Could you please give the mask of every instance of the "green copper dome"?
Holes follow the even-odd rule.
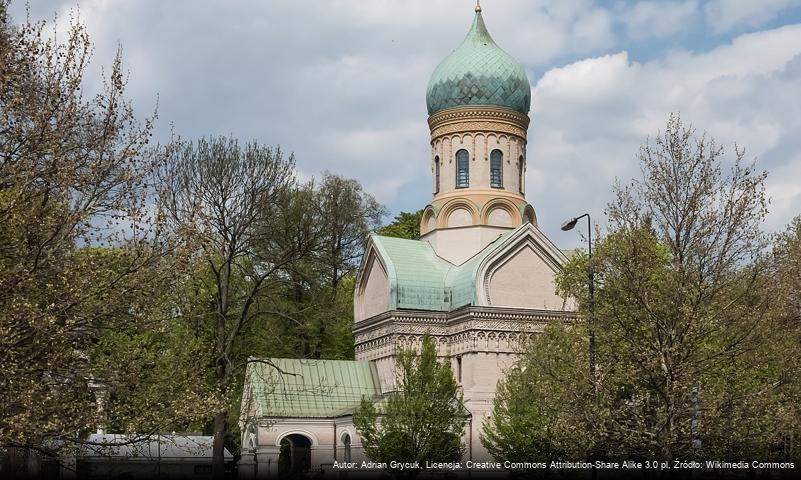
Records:
[[[530,107],[530,85],[524,70],[514,58],[502,50],[491,38],[482,19],[480,8],[477,8],[475,18],[471,28],[461,45],[438,65],[432,75],[427,88],[427,105],[429,115],[451,107],[474,105],[507,107],[527,115]]]

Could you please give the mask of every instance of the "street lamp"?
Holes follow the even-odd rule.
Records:
[[[589,308],[590,311],[588,324],[589,342],[589,366],[592,384],[594,391],[597,387],[596,382],[595,351],[596,351],[594,325],[595,310],[594,303],[594,273],[592,263],[592,230],[591,219],[588,212],[580,216],[572,218],[562,224],[561,231],[567,231],[572,230],[580,219],[586,217],[588,226],[588,274]]]

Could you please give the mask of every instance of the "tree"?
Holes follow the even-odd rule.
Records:
[[[776,318],[793,318],[770,307],[777,290],[767,279],[784,278],[776,272],[793,272],[790,247],[778,250],[774,262],[766,255],[768,242],[759,227],[766,213],[764,178],[737,148],[724,175],[724,150],[704,136],[696,137],[692,128],[684,127],[678,116],[671,116],[664,133],[641,147],[639,158],[643,177],[626,187],[615,186],[615,200],[608,205],[609,230],[595,245],[592,266],[595,273],[595,331],[597,336],[596,379],[583,376],[587,330],[583,321],[569,327],[569,337],[551,329],[535,340],[517,365],[500,384],[495,406],[496,417],[485,428],[485,440],[497,456],[528,454],[546,458],[566,451],[560,447],[582,444],[570,435],[582,431],[587,457],[627,459],[718,458],[788,458],[788,443],[793,434],[797,385],[789,380],[797,371],[792,340]],[[590,317],[586,273],[590,258],[579,251],[557,275],[557,291],[576,300],[583,318]],[[521,407],[519,390],[530,395],[535,406]],[[792,292],[794,283],[790,280],[779,292]],[[524,436],[523,428],[535,430],[533,437]]]
[[[4,367],[0,382],[0,446],[58,454],[55,450],[80,444],[84,432],[105,423],[93,385],[108,391],[129,386],[131,378],[121,374],[127,365],[101,361],[99,347],[108,332],[137,330],[165,319],[151,316],[175,284],[180,271],[172,241],[147,208],[148,181],[155,164],[141,154],[150,136],[152,117],[140,125],[125,97],[125,81],[119,52],[101,91],[87,100],[82,93],[82,83],[90,59],[91,45],[84,26],[72,23],[62,43],[45,32],[46,23],[11,24],[8,14],[9,1],[0,1],[0,222],[0,362]],[[168,410],[154,404],[152,409],[139,408],[139,419],[169,418]]]
[[[591,391],[585,363],[587,356],[586,345],[581,341],[582,335],[576,335],[579,326],[573,325],[568,329],[564,324],[548,325],[542,333],[532,339],[525,352],[498,383],[491,415],[482,426],[481,442],[497,461],[542,461],[548,464],[553,460],[582,458],[590,446],[586,424],[581,418]]]
[[[286,280],[286,268],[309,252],[315,241],[314,229],[301,222],[306,217],[291,207],[295,183],[293,157],[286,158],[281,150],[250,143],[241,145],[233,138],[213,137],[193,142],[177,140],[154,153],[163,162],[159,174],[159,204],[175,231],[183,237],[186,245],[194,246],[197,272],[192,280],[195,294],[183,310],[184,318],[195,325],[195,331],[208,342],[213,382],[219,406],[214,413],[213,476],[220,479],[224,474],[224,442],[229,429],[228,406],[234,399],[230,398],[243,374],[247,353],[240,350],[242,337],[261,313],[257,304],[277,291],[277,286]],[[287,229],[291,229],[298,235],[286,236]]]
[[[599,242],[592,262],[598,286],[595,297],[598,338],[599,395],[595,406],[605,414],[594,420],[598,452],[605,455],[658,456],[664,459],[691,455],[699,452],[739,454],[760,444],[724,444],[723,438],[755,439],[755,431],[739,433],[745,427],[769,434],[756,412],[770,404],[769,385],[758,372],[763,366],[752,353],[764,343],[766,329],[766,301],[759,293],[767,280],[763,259],[767,242],[759,227],[767,211],[763,184],[766,174],[745,163],[743,151],[736,149],[729,174],[722,174],[723,149],[704,136],[696,137],[692,128],[685,128],[677,116],[671,116],[664,133],[642,147],[639,155],[643,178],[626,187],[616,187],[616,198],[607,208],[611,233]],[[568,267],[558,283],[562,294],[585,299],[586,280],[574,274],[586,267],[586,256],[579,256],[573,261],[585,263]],[[738,418],[740,427],[725,419]],[[741,412],[743,417],[732,416],[732,410]],[[580,302],[586,314],[587,302]]]
[[[416,240],[420,239],[420,225],[423,211],[422,209],[415,212],[401,212],[395,217],[391,223],[380,228],[376,231],[379,235]]]
[[[801,297],[798,293],[801,289],[801,217],[795,217],[784,231],[775,237],[772,262],[772,281],[769,288],[765,293],[772,301],[771,313],[775,326],[773,339],[770,343],[769,357],[776,368],[775,375],[778,407],[775,413],[777,420],[777,432],[780,437],[778,448],[781,452],[781,457],[801,462]]]
[[[330,358],[353,359],[353,341],[351,331],[353,319],[352,295],[355,277],[367,235],[378,226],[386,210],[371,195],[366,194],[358,181],[325,172],[321,181],[306,189],[294,193],[293,207],[312,218],[303,224],[315,226],[315,242],[308,255],[286,267],[288,280],[281,295],[273,297],[274,303],[269,306],[270,317],[262,332],[283,344],[269,350],[280,356],[311,358]],[[290,238],[294,235],[292,231],[287,231]]]
[[[385,208],[376,201],[374,197],[364,192],[358,180],[344,178],[325,171],[316,195],[323,227],[317,258],[324,267],[323,274],[327,277],[332,293],[335,292],[340,281],[346,275],[355,271],[358,265],[368,233],[378,227],[386,213]]]
[[[354,414],[354,423],[362,439],[365,451],[370,459],[379,462],[419,462],[422,466],[425,461],[440,462],[460,461],[465,449],[461,441],[467,419],[461,393],[448,363],[438,363],[434,339],[428,333],[423,336],[420,353],[403,348],[396,357],[396,378],[398,390],[377,405],[370,399],[363,399],[359,408]],[[397,473],[415,476],[420,470],[405,470]]]

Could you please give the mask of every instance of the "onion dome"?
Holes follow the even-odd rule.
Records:
[[[531,88],[525,72],[519,63],[496,44],[488,33],[481,15],[481,8],[477,6],[474,20],[470,30],[462,43],[436,67],[429,81],[426,98],[429,115],[451,107],[470,106],[491,106],[506,107],[527,115],[530,108]]]

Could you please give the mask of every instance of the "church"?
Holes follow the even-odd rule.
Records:
[[[363,397],[378,402],[395,390],[394,358],[399,349],[418,347],[426,331],[437,341],[439,358],[450,363],[470,415],[463,439],[466,449],[464,461],[491,461],[479,438],[482,425],[491,413],[496,383],[516,358],[522,343],[550,323],[574,317],[574,304],[555,294],[554,276],[568,259],[538,228],[535,208],[526,201],[525,190],[527,133],[532,89],[522,66],[494,42],[485,25],[480,6],[476,5],[474,21],[462,43],[436,67],[429,81],[426,97],[430,133],[432,198],[423,211],[418,241],[372,235],[367,239],[354,293],[354,334],[356,360],[255,359],[248,366],[241,405],[242,457],[239,464],[241,478],[279,478],[298,473],[330,470],[335,462],[360,462],[366,458],[351,417]]]

